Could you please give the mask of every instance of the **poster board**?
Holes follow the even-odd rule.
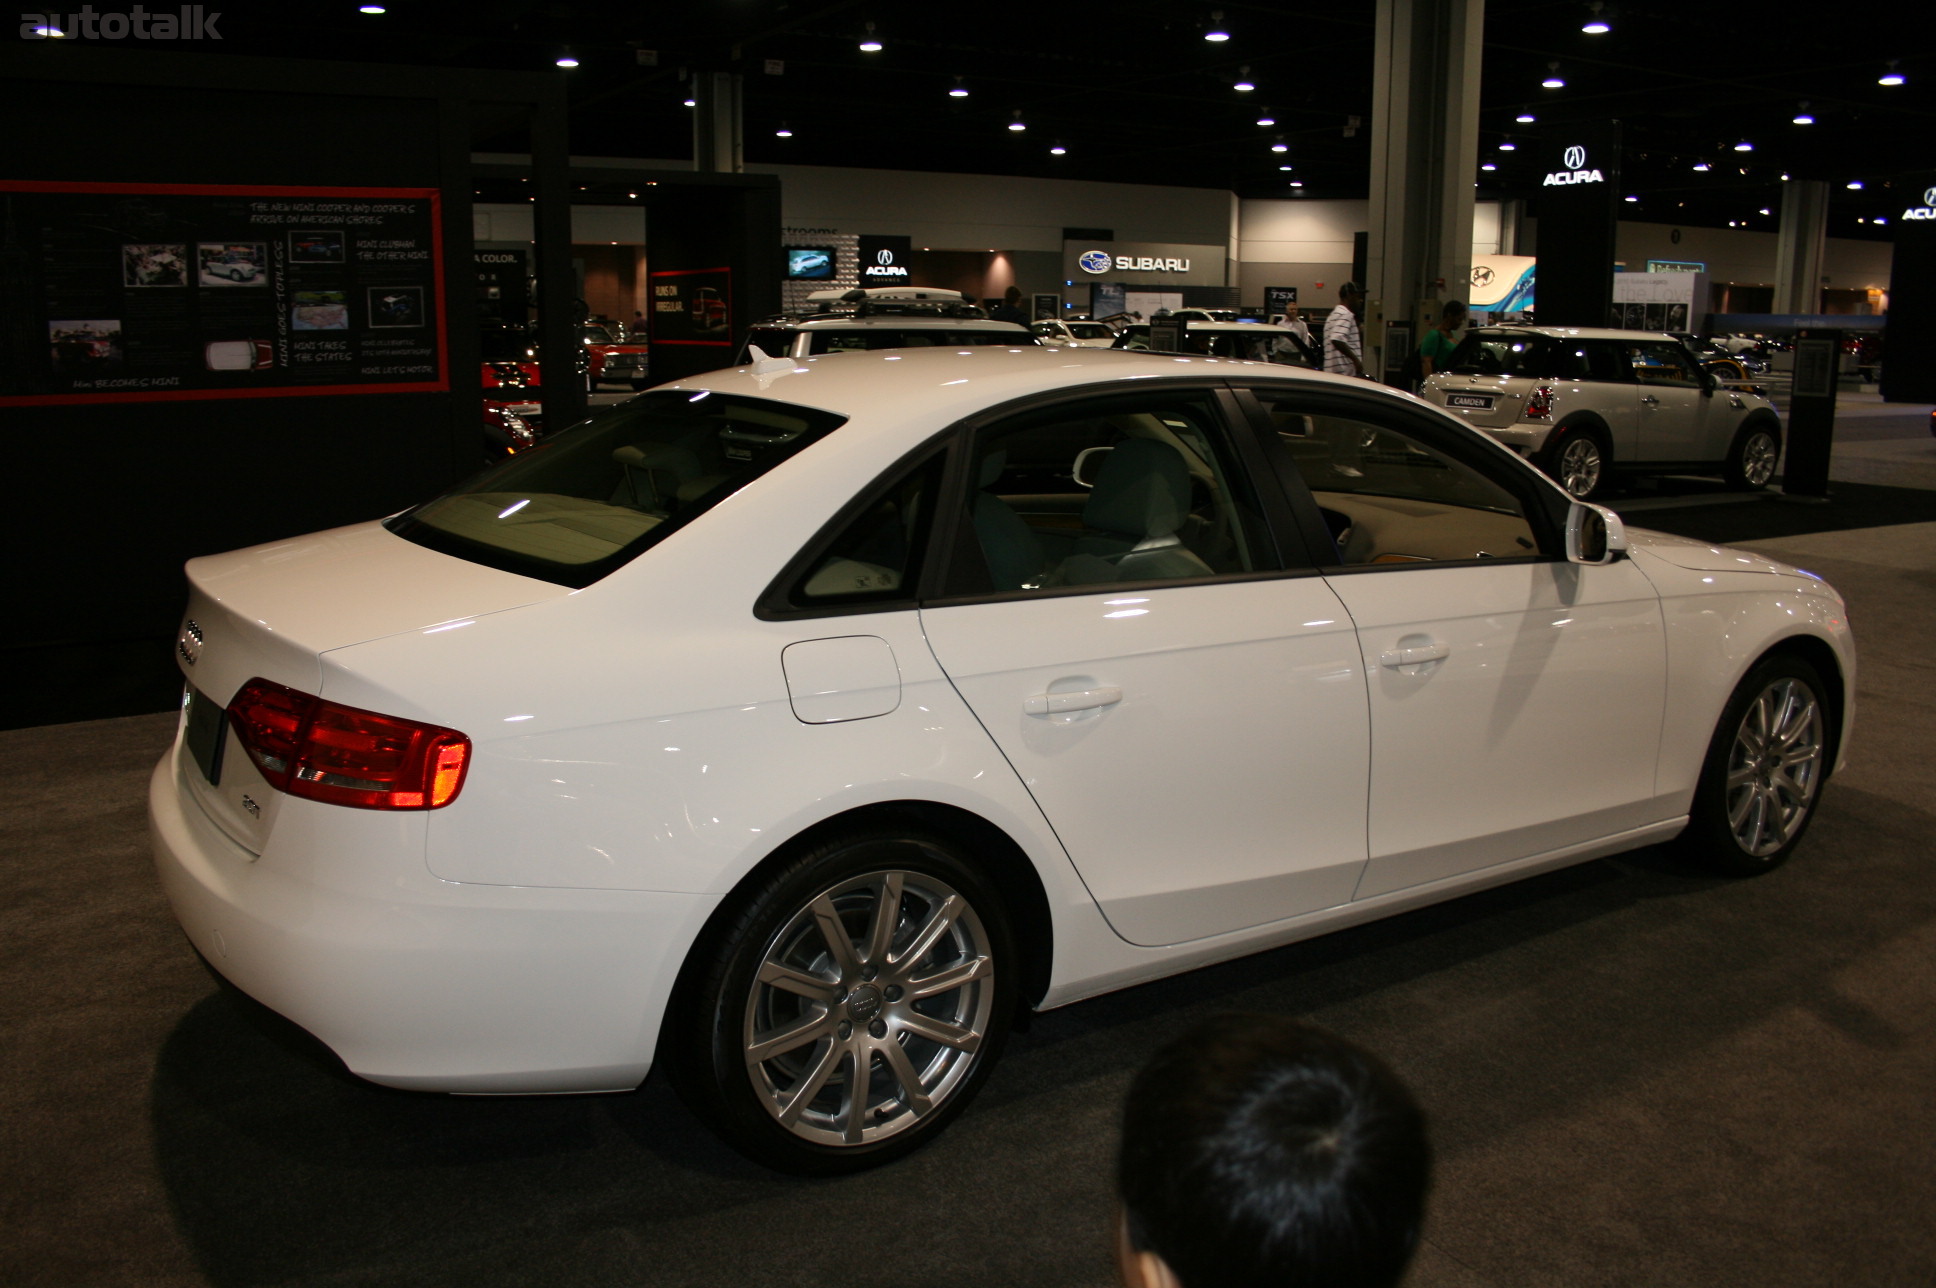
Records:
[[[0,181],[1,239],[22,251],[5,267],[11,307],[0,340],[0,406],[425,392],[449,390],[440,194],[429,188],[344,188]]]

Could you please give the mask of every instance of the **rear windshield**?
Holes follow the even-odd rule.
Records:
[[[1551,377],[1560,374],[1556,369],[1558,346],[1548,337],[1519,333],[1475,330],[1468,333],[1455,349],[1447,363],[1447,370],[1457,374],[1502,376]]]
[[[433,500],[386,521],[388,529],[413,542],[479,563],[573,587],[589,585],[843,423],[844,417],[782,403],[702,392],[666,391],[646,394],[605,410]]]

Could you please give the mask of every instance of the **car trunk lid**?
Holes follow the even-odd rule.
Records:
[[[186,682],[180,770],[183,788],[234,841],[259,854],[285,797],[266,782],[228,724],[225,710],[241,687],[255,677],[324,697],[322,655],[334,649],[414,630],[424,630],[568,594],[563,587],[472,563],[418,546],[370,523],[189,561],[189,606],[177,639],[176,656]]]

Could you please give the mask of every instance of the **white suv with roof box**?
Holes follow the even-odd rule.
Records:
[[[1782,432],[1777,412],[1767,398],[1749,389],[1723,386],[1679,340],[1662,332],[1493,325],[1470,330],[1440,372],[1425,380],[1420,396],[1456,414],[1537,464],[1578,500],[1597,494],[1615,469],[1656,472],[1719,473],[1735,488],[1761,488],[1772,478],[1781,454]]]
[[[817,310],[798,316],[778,316],[753,326],[737,361],[741,366],[755,361],[754,347],[767,357],[802,357],[846,351],[930,347],[963,347],[984,345],[1037,346],[1043,343],[1025,325],[991,319],[962,292],[937,288],[887,287],[834,289],[811,293],[806,301]]]

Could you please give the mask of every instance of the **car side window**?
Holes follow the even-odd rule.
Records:
[[[1631,384],[1633,377],[1632,366],[1626,359],[1617,344],[1604,341],[1585,341],[1583,345],[1588,371],[1586,378],[1597,382]]]
[[[1067,403],[1014,416],[986,426],[973,438],[971,490],[963,520],[985,565],[949,576],[953,593],[1030,592],[1147,581],[1189,580],[1271,570],[1279,566],[1262,524],[1252,481],[1240,465],[1214,393],[1152,390]]]
[[[939,453],[865,499],[831,541],[825,544],[790,588],[787,600],[795,608],[815,608],[912,598],[939,491],[945,454]]]
[[[1337,564],[1345,567],[1497,559],[1534,559],[1543,557],[1526,502],[1505,480],[1473,460],[1462,459],[1401,426],[1334,412],[1328,403],[1317,408],[1297,395],[1256,391],[1277,436],[1316,503],[1337,548]]]
[[[1681,387],[1701,387],[1702,380],[1691,359],[1678,344],[1664,340],[1629,343],[1629,361],[1635,378],[1642,384]]]

